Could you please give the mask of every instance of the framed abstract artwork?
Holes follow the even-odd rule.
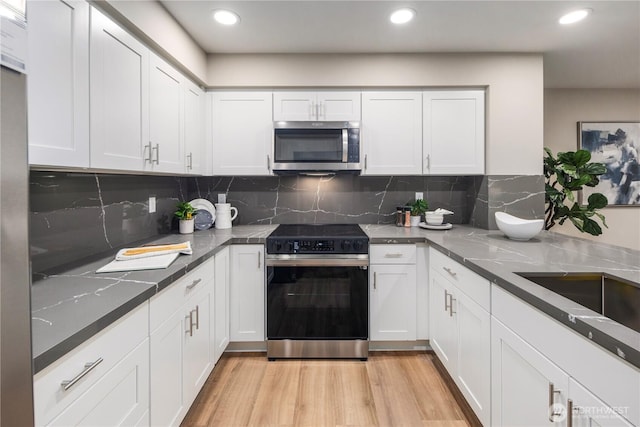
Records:
[[[600,178],[600,183],[595,187],[584,187],[581,196],[582,203],[585,203],[591,193],[601,193],[607,197],[610,206],[633,206],[640,207],[640,122],[603,122],[578,122],[578,142],[579,148],[587,150],[591,153],[591,161],[602,163],[606,166],[607,171]]]

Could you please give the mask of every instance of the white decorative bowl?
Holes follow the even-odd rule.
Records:
[[[425,220],[427,224],[432,225],[439,225],[443,223],[444,215],[441,213],[437,213],[433,211],[428,211],[426,212],[425,213]]]
[[[510,239],[520,241],[526,241],[537,235],[543,228],[544,220],[542,219],[527,220],[513,216],[504,212],[496,212],[495,217],[498,228]]]

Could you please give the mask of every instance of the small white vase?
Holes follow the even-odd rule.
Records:
[[[410,225],[413,227],[418,227],[421,219],[421,215],[417,215],[419,216],[410,216]]]
[[[190,234],[194,232],[194,218],[187,220],[179,220],[179,230],[180,234]]]

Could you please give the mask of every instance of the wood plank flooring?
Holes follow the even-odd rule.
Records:
[[[391,426],[458,427],[470,425],[434,365],[432,354],[421,352],[371,352],[367,362],[343,360],[282,360],[268,362],[265,353],[224,354],[182,423],[182,427],[229,426]]]

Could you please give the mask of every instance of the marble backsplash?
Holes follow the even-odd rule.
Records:
[[[480,228],[496,228],[492,212],[503,211],[529,218],[542,218],[544,207],[544,178],[540,176],[480,176],[458,177],[396,176],[373,177],[350,175],[340,175],[329,177],[286,176],[260,177],[183,177],[145,176],[33,171],[30,176],[30,240],[32,256],[32,271],[36,274],[66,266],[160,234],[169,233],[176,228],[173,212],[178,201],[204,198],[216,203],[219,194],[226,194],[228,202],[238,208],[239,213],[233,225],[295,223],[393,223],[396,207],[412,201],[416,192],[423,192],[430,209],[445,208],[455,213],[446,220],[454,224],[469,223]],[[148,196],[156,196],[157,211],[149,214]]]

